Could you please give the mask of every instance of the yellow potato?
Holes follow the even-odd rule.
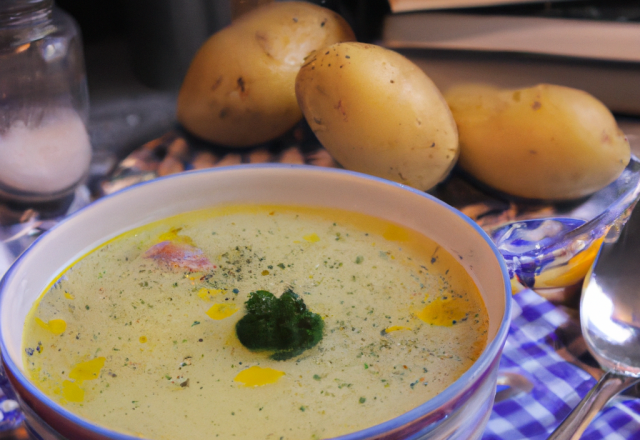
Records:
[[[190,132],[208,141],[238,147],[248,146],[270,140],[284,133],[303,117],[297,104],[294,89],[295,77],[305,58],[312,50],[341,41],[354,39],[354,33],[344,19],[332,11],[306,2],[271,3],[242,16],[230,26],[214,34],[197,52],[184,79],[178,98],[177,111],[178,121]]]
[[[427,190],[445,178],[455,163],[458,153],[458,137],[454,120],[440,92],[422,70],[400,54],[375,45],[358,43],[339,43],[312,53],[296,78],[296,95],[306,119],[321,143],[343,167],[406,184],[421,190]]]
[[[529,199],[564,200],[577,199],[597,191],[615,180],[630,161],[630,146],[609,110],[598,100],[586,92],[561,86],[543,84],[520,90],[500,90],[488,86],[468,85],[451,89],[445,95],[457,123],[460,137],[460,151],[459,166],[482,183],[508,194]]]

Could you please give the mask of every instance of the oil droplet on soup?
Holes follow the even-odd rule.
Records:
[[[36,386],[74,413],[115,430],[155,439],[234,437],[239,439],[284,438],[289,439],[334,437],[365,428],[400,415],[442,392],[474,363],[487,343],[488,316],[479,291],[461,264],[436,243],[412,230],[369,216],[339,210],[253,205],[224,207],[176,216],[130,231],[91,252],[67,269],[43,294],[26,319],[23,343],[25,368]],[[322,318],[323,332],[320,342],[284,361],[267,351],[250,351],[237,340],[236,323],[246,315],[245,304],[251,293],[263,290],[279,296],[288,291],[296,292],[301,305]]]
[[[213,301],[214,297],[217,295],[223,294],[225,292],[221,289],[212,289],[202,288],[198,291],[198,295],[202,300],[207,301]]]
[[[408,327],[395,325],[396,326],[391,326],[385,329],[384,331],[387,333],[404,330],[412,330]]]
[[[69,378],[76,380],[79,384],[83,381],[96,379],[98,376],[105,363],[105,357],[97,357],[97,358],[87,361],[79,363],[72,367],[71,371],[69,373]]]
[[[62,398],[68,402],[79,403],[84,402],[84,397],[85,391],[76,383],[72,382],[68,380],[64,380],[62,384]]]
[[[403,228],[396,225],[389,225],[383,233],[383,237],[388,240],[395,241],[400,241],[400,242],[409,240],[410,237],[407,230]]]
[[[470,304],[462,297],[443,296],[435,299],[424,307],[418,314],[418,318],[428,324],[440,326],[452,326],[467,319],[470,313],[473,313],[474,311]]]
[[[253,387],[276,383],[280,377],[284,376],[286,373],[270,368],[262,368],[258,366],[253,366],[240,372],[234,379],[235,382],[240,382],[246,387]]]
[[[230,317],[238,311],[238,307],[232,303],[230,304],[222,303],[220,304],[214,304],[206,313],[211,319],[216,320],[221,320]]]
[[[49,331],[54,334],[59,335],[63,333],[66,329],[66,322],[61,319],[53,319],[46,323],[40,319],[36,317],[36,323],[41,327]]]

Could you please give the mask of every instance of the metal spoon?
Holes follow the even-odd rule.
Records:
[[[604,405],[614,396],[640,381],[640,208],[633,211],[617,242],[604,244],[584,282],[580,307],[581,328],[588,349],[606,372],[592,389],[553,433],[548,440],[577,440]]]

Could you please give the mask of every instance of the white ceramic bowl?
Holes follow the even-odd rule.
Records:
[[[457,257],[477,283],[487,307],[490,321],[488,345],[474,365],[441,394],[399,417],[361,431],[346,435],[341,439],[474,439],[480,437],[491,411],[495,392],[498,363],[509,325],[511,304],[510,282],[503,259],[489,237],[471,220],[453,208],[426,194],[388,181],[352,172],[314,167],[278,165],[246,166],[241,166],[190,172],[159,179],[130,188],[96,202],[66,219],[37,240],[10,268],[0,284],[0,343],[7,376],[18,395],[31,429],[45,439],[64,437],[70,439],[139,439],[133,436],[115,432],[82,419],[50,399],[27,379],[22,361],[22,335],[25,318],[33,303],[57,274],[75,260],[103,242],[128,230],[168,216],[230,202],[307,205],[345,209],[375,216],[399,223],[427,235]]]

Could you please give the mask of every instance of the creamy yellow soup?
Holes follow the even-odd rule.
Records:
[[[444,390],[473,364],[487,343],[488,316],[480,294],[471,277],[452,255],[423,235],[380,219],[345,211],[284,206],[229,206],[172,217],[137,229],[104,244],[69,267],[43,295],[27,317],[24,335],[24,363],[33,382],[55,401],[88,420],[115,430],[154,439],[208,439],[212,438],[267,439],[316,439],[336,436],[373,426],[411,410]],[[278,296],[290,289],[324,322],[323,336],[318,344],[289,360],[273,360],[270,352],[249,350],[237,339],[235,325],[243,317],[249,293],[264,289]]]

